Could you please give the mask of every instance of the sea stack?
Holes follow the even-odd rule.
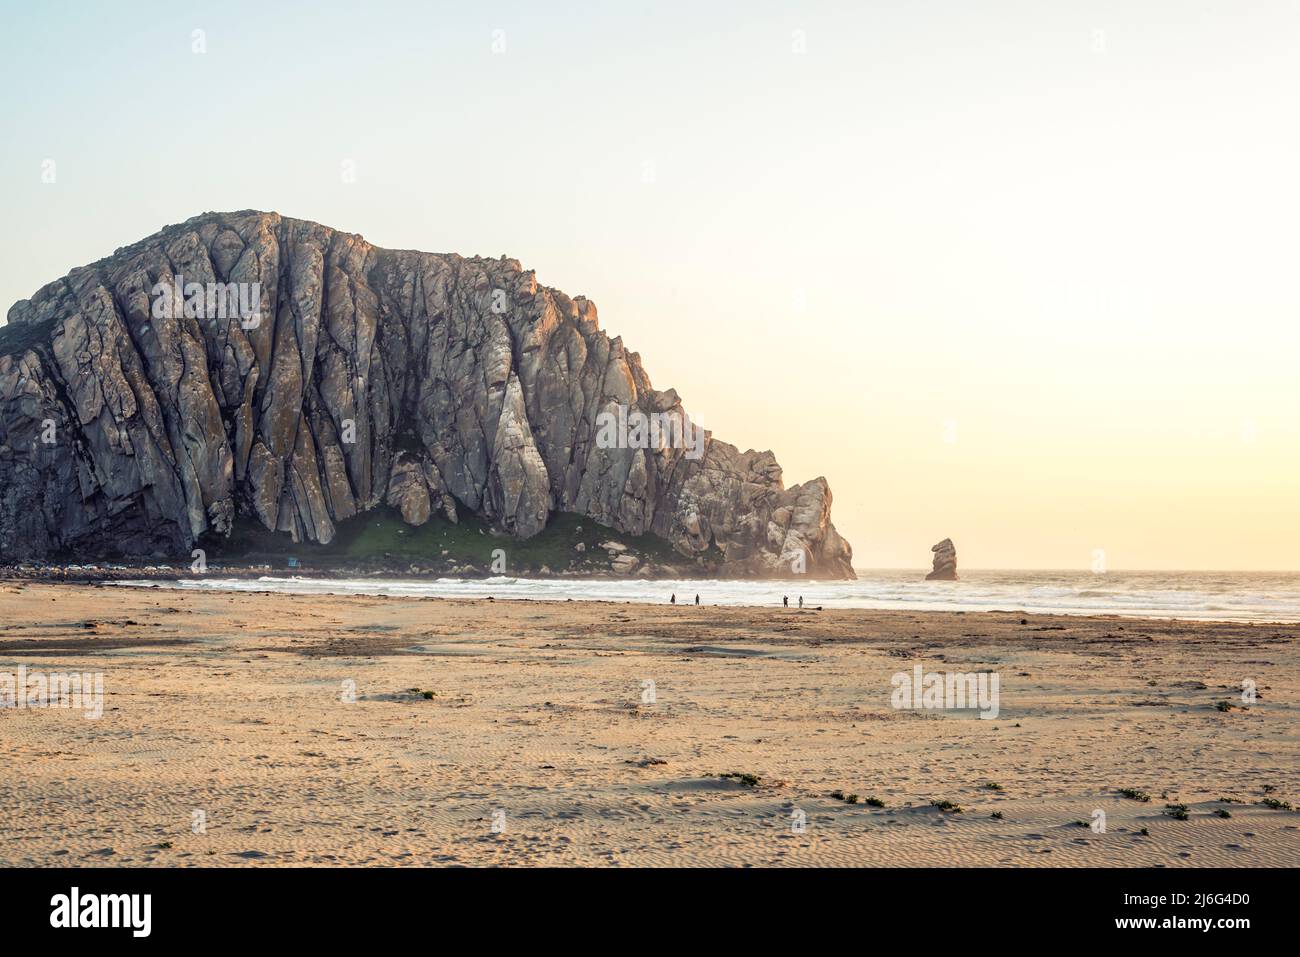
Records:
[[[932,571],[926,576],[926,580],[954,580],[958,578],[956,568],[956,555],[955,546],[949,537],[931,547],[934,554]]]

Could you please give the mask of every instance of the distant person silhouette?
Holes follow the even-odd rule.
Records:
[[[804,602],[802,596],[799,596],[798,603],[800,609],[804,608],[803,607]]]
[[[675,605],[676,601],[675,597],[675,593],[671,595],[670,602],[670,603],[674,605]]]
[[[788,608],[788,594],[787,596],[783,596],[783,606],[787,608]]]
[[[695,600],[695,605],[699,606],[700,602],[700,596],[696,593]]]

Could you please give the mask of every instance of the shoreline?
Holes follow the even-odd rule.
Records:
[[[91,583],[133,587],[249,594],[320,595],[476,601],[486,600],[569,603],[576,602],[611,602],[646,606],[671,605],[667,599],[642,596],[548,596],[544,594],[453,594],[463,589],[495,585],[494,593],[522,584],[541,586],[589,581],[604,584],[637,586],[651,580],[618,578],[495,576],[484,578],[438,578],[431,581],[420,578],[386,577],[345,578],[336,576],[252,575],[223,577],[213,571],[204,576],[180,577],[162,574],[150,579],[123,578],[99,580]],[[991,607],[926,606],[920,602],[838,603],[836,599],[823,597],[807,601],[807,610],[843,610],[961,614],[1058,615],[1070,617],[1212,623],[1250,623],[1282,627],[1300,625],[1300,617],[1263,617],[1161,614],[1148,610],[1098,609],[1063,607],[1036,609],[1011,605]],[[779,592],[784,586],[834,586],[835,580],[737,580],[667,579],[664,585],[715,585],[738,584],[768,586]],[[700,607],[789,610],[772,598],[760,603],[735,600],[702,603]],[[443,592],[423,594],[402,589],[442,588]],[[265,588],[239,587],[238,582],[266,582]],[[339,587],[304,588],[297,583],[332,584]],[[691,594],[684,594],[682,604],[691,604]]]
[[[1283,806],[1298,803],[1300,631],[1266,625],[1022,614],[798,609],[177,591],[9,581],[0,584],[8,615],[0,630],[0,671],[103,674],[103,715],[93,721],[71,709],[0,709],[0,759],[17,771],[0,780],[0,864],[23,866],[529,865],[576,866],[1298,866],[1300,814]],[[922,670],[998,676],[997,716],[990,719],[895,706],[893,680]],[[1259,697],[1242,704],[1243,679]]]
[[[377,568],[366,566],[341,566],[334,568],[296,568],[255,565],[229,566],[209,563],[206,573],[187,576],[196,579],[203,577],[227,577],[237,579],[256,579],[260,577],[293,577],[311,580],[356,580],[379,579],[433,582],[441,580],[488,581],[503,576],[476,568],[465,568],[455,572],[422,568],[416,572],[401,568]],[[85,566],[71,565],[0,565],[0,580],[51,584],[68,583],[84,584],[132,580],[183,580],[183,566],[157,565],[128,566],[124,565]],[[563,581],[567,582],[690,581],[725,583],[798,583],[803,582],[844,583],[855,579],[838,579],[754,577],[737,578],[717,577],[688,578],[631,576],[614,572],[565,573],[551,572],[544,575],[522,573],[506,577],[539,581]]]
[[[785,597],[794,605],[801,596],[813,607],[937,612],[1055,614],[1077,617],[1112,616],[1120,619],[1201,622],[1253,622],[1284,627],[1300,624],[1300,572],[1261,572],[1115,571],[1099,577],[1077,569],[1016,571],[973,569],[958,581],[929,582],[921,569],[858,569],[855,579],[664,577],[609,572],[540,574],[532,569],[495,574],[479,569],[436,570],[427,568],[288,567],[218,563],[199,571],[172,565],[69,565],[27,564],[0,566],[0,582],[144,586],[183,590],[223,589],[238,593],[359,594],[507,600],[622,601],[655,607],[675,593],[685,602],[700,594],[705,605],[721,607],[778,608]]]

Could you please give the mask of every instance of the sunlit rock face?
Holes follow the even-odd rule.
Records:
[[[926,580],[957,580],[957,559],[955,547],[951,539],[946,538],[932,547],[933,558],[931,572],[926,575]]]
[[[87,561],[111,555],[185,558],[200,536],[225,534],[238,514],[302,540],[329,542],[340,522],[386,501],[413,525],[466,508],[514,537],[534,536],[555,511],[576,512],[626,534],[659,534],[688,559],[718,547],[723,575],[852,577],[851,549],[830,523],[831,491],[822,477],[787,489],[771,452],[741,451],[703,431],[696,445],[659,432],[659,441],[597,441],[603,424],[657,414],[689,420],[675,391],[655,391],[636,354],[600,330],[594,303],[542,286],[517,261],[380,249],[354,235],[272,213],[248,211],[198,216],[79,269],[14,305],[0,334],[0,561],[68,553]]]

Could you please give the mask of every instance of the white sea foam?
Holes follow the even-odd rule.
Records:
[[[234,591],[268,591],[301,594],[352,594],[475,599],[479,598],[664,603],[675,593],[679,604],[692,604],[697,593],[705,605],[779,606],[787,594],[793,608],[802,594],[806,605],[839,608],[969,611],[1009,610],[1032,613],[1091,614],[1206,620],[1300,622],[1300,573],[1174,572],[1123,572],[963,571],[958,582],[925,582],[923,571],[859,570],[858,581],[764,581],[537,579],[500,576],[486,579],[443,578],[432,580],[315,578],[266,576],[256,579],[221,578],[218,573],[172,581],[128,581],[122,585]]]

